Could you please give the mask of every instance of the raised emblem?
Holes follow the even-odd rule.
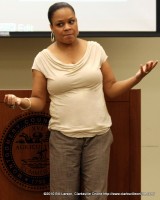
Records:
[[[30,112],[20,115],[10,122],[9,122],[8,126],[4,129],[2,133],[2,137],[0,143],[0,156],[1,168],[4,173],[12,183],[27,190],[34,191],[45,191],[49,190],[49,134],[48,127],[49,115],[45,113],[35,113]]]

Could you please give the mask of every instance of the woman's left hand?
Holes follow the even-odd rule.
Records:
[[[153,69],[154,69],[158,62],[159,61],[148,61],[145,65],[141,65],[140,68],[136,74],[136,78],[139,80],[140,80],[144,77]]]

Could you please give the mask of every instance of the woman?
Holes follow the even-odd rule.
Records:
[[[110,128],[112,123],[110,116],[106,108],[104,93],[108,96],[113,98],[129,90],[138,83],[157,65],[157,61],[150,61],[140,68],[134,76],[126,80],[120,81],[116,81],[114,75],[108,62],[106,53],[100,45],[96,42],[83,40],[78,37],[78,27],[75,12],[72,6],[64,2],[54,4],[49,8],[48,15],[51,30],[55,40],[49,47],[41,51],[36,57],[32,67],[33,81],[32,94],[30,98],[21,98],[11,94],[5,95],[4,102],[10,106],[17,106],[23,110],[42,111],[46,103],[46,97],[48,93],[51,101],[50,106],[50,112],[51,118],[49,122],[49,130],[51,131],[50,140],[50,191],[52,192],[51,199],[61,200],[62,199],[77,200],[81,198],[87,200],[92,196],[92,200],[98,199],[102,200],[106,199],[106,195],[100,195],[107,191],[107,184],[109,160],[110,148],[113,139]]]

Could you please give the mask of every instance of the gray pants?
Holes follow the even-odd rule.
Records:
[[[109,164],[110,148],[113,138],[111,131],[109,130],[108,132],[102,135],[89,138],[74,138],[68,137],[64,135],[58,131],[52,131],[50,137],[50,190],[51,194],[50,199],[55,200],[107,200],[107,195],[103,193],[107,193],[107,184]]]

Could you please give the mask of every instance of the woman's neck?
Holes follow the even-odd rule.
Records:
[[[74,48],[78,48],[77,47],[80,43],[80,39],[77,39],[73,42],[75,43],[71,43],[69,44],[63,43],[56,41],[55,44],[56,47],[63,50],[64,49],[65,50],[69,49],[68,50],[72,49],[73,51]]]

